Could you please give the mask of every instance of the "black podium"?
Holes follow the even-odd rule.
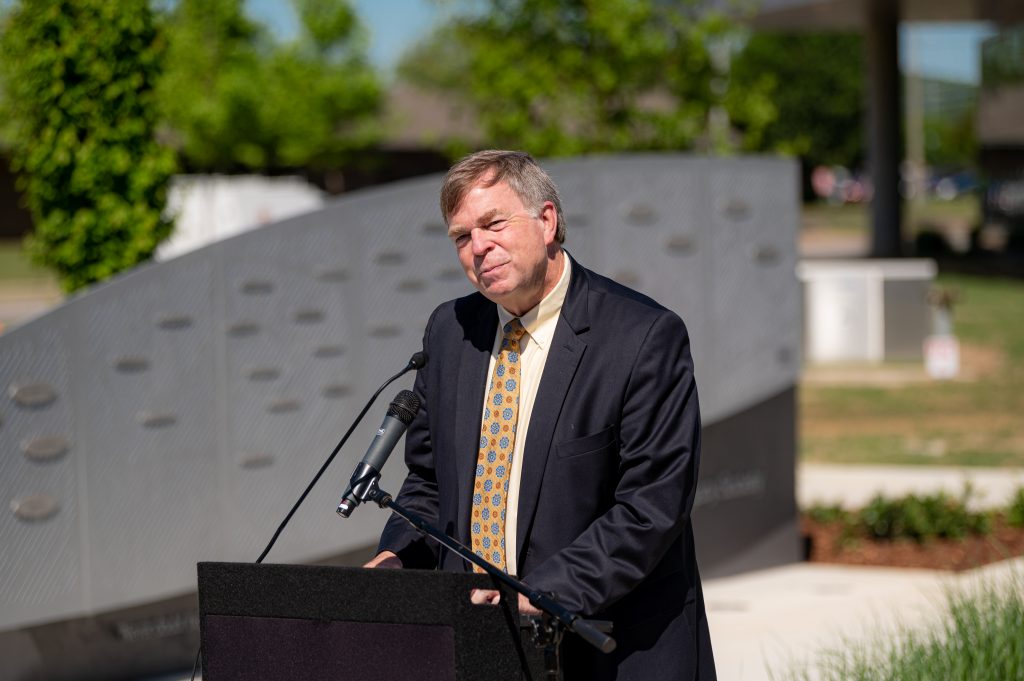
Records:
[[[500,606],[472,605],[468,596],[472,588],[496,588],[489,576],[431,571],[346,568],[342,567],[208,562],[197,565],[204,681],[339,681],[347,679],[366,681],[514,681],[543,679],[543,654],[521,630],[515,594],[503,593]]]

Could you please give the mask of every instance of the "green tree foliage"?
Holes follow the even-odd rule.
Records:
[[[662,2],[658,0],[490,0],[476,5],[406,54],[398,72],[413,84],[442,91],[457,102],[469,105],[479,120],[490,145],[523,148],[540,155],[568,155],[591,152],[692,148],[699,141],[711,146],[729,146],[728,125],[716,135],[714,120],[723,120],[728,98],[727,58],[716,59],[716,47],[727,54],[732,25],[721,15],[705,11],[694,1]],[[744,112],[749,134],[756,135],[774,112],[754,86],[746,98],[734,97],[732,107]]]
[[[180,151],[186,164],[194,170],[255,170],[297,166],[325,168],[338,166],[379,138],[374,122],[382,97],[376,76],[366,61],[357,18],[347,0],[294,0],[303,31],[295,41],[281,45],[244,15],[242,0],[180,0],[166,18],[169,45],[165,74],[157,88],[165,127],[160,135]]]
[[[731,78],[738,92],[752,88],[765,88],[779,115],[763,129],[758,146],[759,150],[780,152],[801,157],[807,170],[821,164],[837,164],[852,168],[861,166],[864,159],[864,90],[862,38],[855,34],[832,33],[779,34],[772,33],[755,33],[732,62]],[[745,124],[743,110],[730,111],[736,123]],[[755,126],[762,127],[764,121],[756,121]]]
[[[927,164],[935,166],[961,168],[972,168],[976,165],[978,151],[977,136],[975,130],[976,110],[972,109],[955,117],[941,116],[929,116],[924,119],[925,153]]]
[[[174,161],[172,154],[154,141],[153,83],[158,76],[163,45],[146,0],[23,0],[4,17],[0,42],[0,59],[5,90],[3,115],[14,161],[36,227],[28,248],[36,261],[56,271],[66,291],[105,279],[150,257],[159,242],[169,234],[171,225],[161,214]]]

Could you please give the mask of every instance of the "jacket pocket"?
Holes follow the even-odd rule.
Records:
[[[617,445],[616,426],[610,426],[598,432],[581,437],[563,441],[556,444],[556,453],[559,458],[566,458],[591,454],[607,451]]]

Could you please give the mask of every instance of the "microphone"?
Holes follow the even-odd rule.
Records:
[[[386,416],[363,458],[356,468],[337,508],[336,513],[347,519],[375,485],[387,460],[398,441],[404,434],[420,407],[420,401],[414,393],[407,389],[399,392],[389,406]],[[410,361],[410,365],[420,359],[425,363],[426,357],[423,353],[416,353]]]

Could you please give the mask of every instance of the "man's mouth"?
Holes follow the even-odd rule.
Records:
[[[498,263],[500,264],[490,265],[486,266],[480,270],[480,276],[486,275],[502,267],[508,263]]]

